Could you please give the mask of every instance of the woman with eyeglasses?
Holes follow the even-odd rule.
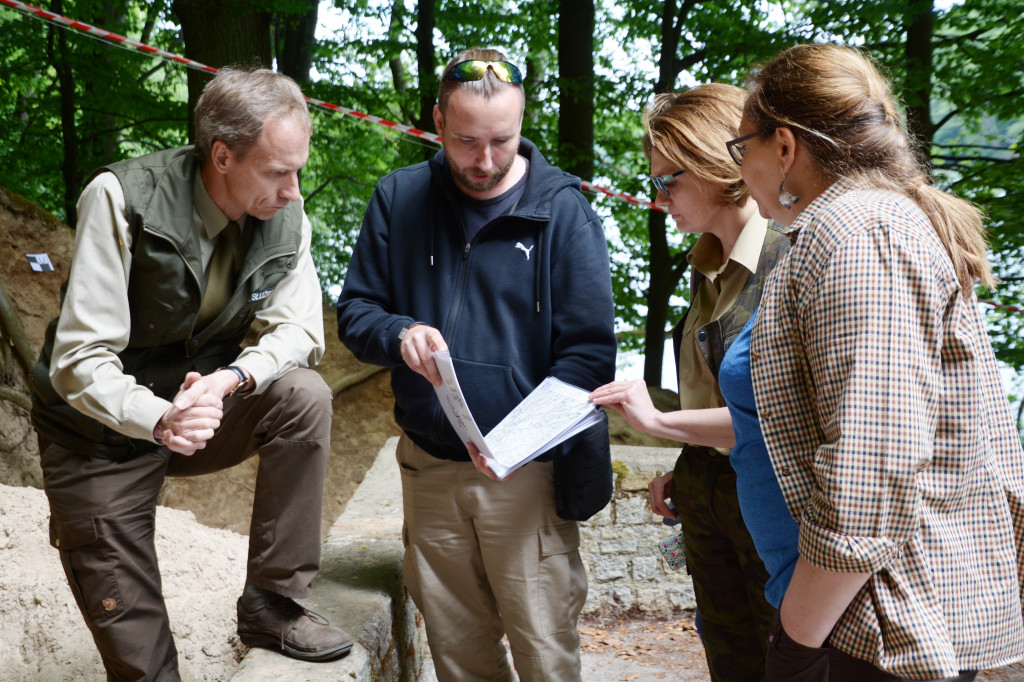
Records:
[[[1024,457],[974,291],[975,283],[992,284],[980,212],[971,204],[931,186],[885,78],[861,51],[833,45],[802,45],[784,51],[754,75],[738,135],[729,145],[762,215],[788,226],[793,245],[769,277],[751,342],[751,377],[761,427],[786,504],[799,523],[799,556],[774,627],[766,665],[769,680],[972,680],[979,669],[1006,665],[1024,657],[1021,586],[1024,575]]]
[[[592,402],[615,409],[637,430],[685,443],[672,472],[654,479],[648,488],[654,513],[681,521],[687,568],[692,576],[702,638],[713,681],[755,681],[764,679],[764,654],[775,607],[785,588],[796,550],[796,525],[788,513],[765,456],[755,456],[762,444],[758,432],[736,431],[718,381],[724,356],[757,308],[765,277],[790,243],[778,227],[761,216],[726,149],[726,141],[736,137],[746,93],[738,87],[710,83],[681,93],[658,95],[645,110],[643,146],[657,192],[655,201],[673,218],[680,232],[702,234],[686,256],[692,269],[689,310],[674,331],[679,383],[680,410],[663,413],[654,407],[644,381],[613,382],[592,392]],[[755,547],[747,525],[758,523],[760,543]]]

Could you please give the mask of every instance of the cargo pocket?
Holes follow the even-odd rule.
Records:
[[[539,571],[538,610],[541,615],[542,631],[545,636],[576,629],[576,621],[585,601],[587,589],[586,576],[578,550],[580,542],[578,525],[574,520],[538,528],[540,556],[539,561]]]
[[[80,609],[89,621],[101,622],[123,612],[124,606],[114,572],[115,563],[107,546],[100,536],[95,516],[58,519],[51,515],[50,528],[50,544],[60,551],[60,557],[69,583]]]

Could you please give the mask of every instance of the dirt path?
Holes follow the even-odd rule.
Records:
[[[680,619],[666,621],[637,618],[603,622],[580,621],[580,626],[583,667],[583,679],[593,682],[604,681],[643,682],[649,680],[671,680],[675,682],[706,682],[709,678],[702,647],[691,615]]]
[[[581,620],[579,628],[583,655],[583,679],[589,682],[644,682],[669,679],[674,682],[708,682],[710,679],[701,643],[691,615],[675,620],[664,620],[633,618],[604,622]],[[980,672],[977,678],[977,682],[1024,682],[1024,661],[1007,667]]]

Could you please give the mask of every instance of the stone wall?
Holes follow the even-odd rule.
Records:
[[[669,567],[658,546],[660,541],[679,531],[679,526],[667,526],[649,508],[647,486],[653,477],[672,469],[679,450],[671,448],[655,448],[628,446],[611,446],[615,472],[615,490],[612,501],[602,512],[581,525],[581,553],[589,576],[589,591],[583,615],[598,618],[608,618],[630,613],[642,613],[658,617],[668,617],[695,606],[692,583],[684,568],[675,571]]]

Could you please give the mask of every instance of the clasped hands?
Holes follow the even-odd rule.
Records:
[[[174,452],[189,456],[204,448],[220,426],[223,415],[223,399],[238,383],[238,376],[230,370],[220,370],[204,376],[196,372],[188,372],[172,402],[172,407],[166,411],[155,427],[153,433],[155,439]]]

